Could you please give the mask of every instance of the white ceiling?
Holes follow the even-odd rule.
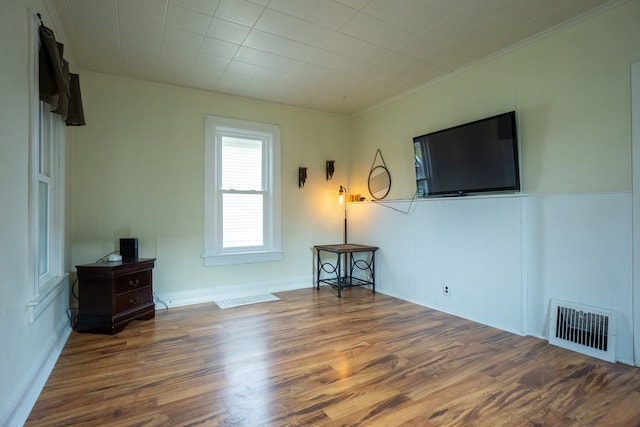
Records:
[[[619,1],[601,0],[48,0],[52,4],[73,55],[71,59],[76,72],[86,70],[236,95],[340,114],[352,114],[384,101],[419,85],[470,64],[579,16]]]

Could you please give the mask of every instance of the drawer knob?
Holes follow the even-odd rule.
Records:
[[[135,282],[131,280],[129,281],[129,285],[132,286],[138,286],[139,282],[139,280],[140,279],[136,278]]]
[[[134,298],[136,299],[131,298],[130,300],[129,298],[129,304],[131,305],[135,305],[139,304],[140,300],[140,298],[138,297]]]

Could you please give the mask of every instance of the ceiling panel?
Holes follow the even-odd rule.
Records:
[[[370,1],[371,0],[335,0],[338,2],[359,11],[363,9]]]
[[[221,0],[215,13],[218,18],[249,27],[253,26],[264,11],[264,7],[245,0]]]
[[[395,49],[402,45],[414,35],[407,29],[395,26],[376,17],[363,13],[358,14],[343,27],[341,32],[362,40],[370,42],[389,49]]]
[[[301,18],[306,18],[310,13],[322,1],[318,0],[271,0],[268,4],[269,8],[280,12],[289,15]]]
[[[305,20],[268,9],[266,9],[254,27],[263,31],[274,34],[316,47],[321,47],[324,43],[333,33],[330,29],[325,28]]]
[[[246,26],[234,23],[217,18],[214,17],[211,21],[209,28],[206,35],[209,37],[241,45],[251,30],[251,28]]]
[[[570,21],[620,3],[625,0],[50,0],[62,26],[56,35],[67,44],[68,54],[75,72],[92,71],[249,97],[342,114],[353,114],[459,68],[464,67]]]
[[[160,24],[164,24],[168,2],[165,0],[137,0],[133,1],[129,0],[117,0],[117,6],[118,14],[121,19],[126,18],[124,17],[134,18]]]
[[[218,0],[170,0],[170,3],[192,11],[206,15],[210,17],[214,14],[219,2]],[[139,0],[132,1],[130,0],[124,0],[124,2],[134,3]]]
[[[162,23],[153,22],[139,17],[123,16],[119,18],[120,40],[126,40],[126,43],[132,43],[138,45],[144,45],[159,46],[162,33],[164,29]]]
[[[444,18],[444,13],[423,3],[418,0],[402,0],[398,1],[378,0],[373,0],[362,10],[366,13],[376,17],[395,26],[404,28],[413,33],[419,33],[423,28],[428,27],[438,22]]]
[[[199,34],[184,31],[169,27],[166,27],[163,32],[162,39],[162,46],[169,46],[187,49],[188,50],[198,51],[202,43],[204,36]]]
[[[331,67],[343,59],[343,55],[338,53],[332,52],[319,48],[315,48],[310,51],[310,55],[306,58],[305,63],[300,65],[307,65],[311,66],[316,65],[323,68]]]
[[[201,35],[203,35],[207,32],[211,19],[211,17],[205,14],[200,13],[172,4],[168,5],[165,25],[168,27],[185,31]]]
[[[392,70],[410,62],[411,58],[403,54],[369,43],[364,43],[361,47],[350,56],[350,58],[357,58],[368,62],[386,70]]]
[[[318,3],[315,9],[307,16],[307,20],[320,26],[334,30],[339,30],[350,20],[357,14],[357,10],[344,5],[335,1],[324,1]]]
[[[202,42],[200,48],[200,52],[224,58],[228,58],[230,59],[234,57],[241,45],[213,38],[205,37]]]
[[[282,56],[243,46],[239,50],[233,59],[250,64],[259,65],[268,68],[282,71],[288,73],[295,69],[300,63],[300,62],[293,59],[286,58]]]
[[[199,52],[196,57],[193,64],[194,68],[201,68],[205,70],[209,69],[213,71],[224,71],[230,63],[230,59],[208,54],[207,53]]]
[[[310,46],[291,39],[282,37],[274,34],[268,33],[258,30],[252,30],[244,42],[244,46],[286,57],[296,59],[303,60],[309,56],[313,51]]]

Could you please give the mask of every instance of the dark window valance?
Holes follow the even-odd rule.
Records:
[[[79,74],[69,73],[69,63],[63,58],[64,45],[56,41],[53,31],[42,24],[39,28],[40,41],[39,58],[39,92],[40,100],[47,103],[53,107],[53,112],[61,115],[67,125],[79,126],[86,125],[85,121],[80,89]]]

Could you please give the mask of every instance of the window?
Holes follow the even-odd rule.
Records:
[[[278,126],[206,115],[205,124],[205,240],[204,265],[219,265],[258,262],[276,261],[282,258],[280,230],[280,139]]]
[[[32,233],[34,237],[35,247],[33,253],[37,261],[38,292],[49,285],[51,281],[56,281],[56,277],[62,274],[62,254],[64,250],[64,230],[63,209],[64,199],[63,184],[64,124],[60,115],[51,113],[51,106],[38,100],[38,107],[39,111],[32,151],[32,215],[34,219],[32,226]]]
[[[30,252],[33,289],[33,299],[28,303],[30,321],[34,321],[63,289],[66,276],[64,271],[64,123],[61,116],[51,112],[51,106],[39,100],[38,89],[38,54],[39,40],[37,22],[32,27],[33,38],[31,59],[31,116],[30,167],[29,212]]]
[[[51,147],[55,141],[53,130],[55,126],[55,119],[50,112],[47,104],[39,101],[39,113],[38,122],[39,130],[36,144],[34,148],[35,180],[38,188],[37,205],[35,209],[36,222],[35,233],[37,237],[38,276],[40,284],[45,283],[51,274],[49,257],[51,253],[50,247],[51,239],[49,233],[51,221],[51,212],[50,205],[52,189],[51,175],[53,159]]]

